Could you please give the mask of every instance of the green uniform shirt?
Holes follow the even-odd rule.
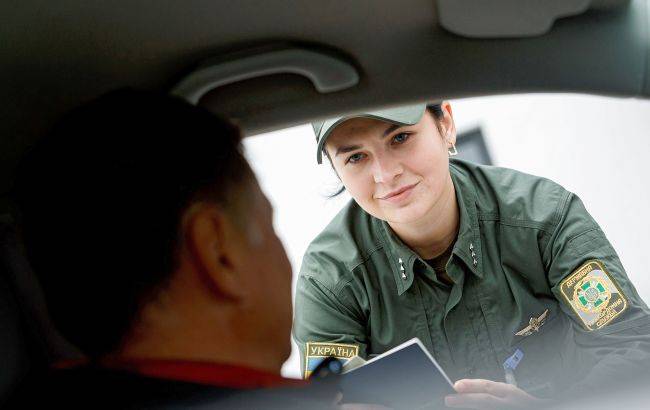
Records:
[[[308,372],[319,355],[332,355],[347,359],[356,354],[366,359],[417,336],[452,379],[479,378],[504,381],[503,362],[519,348],[525,355],[514,372],[519,387],[541,396],[560,392],[570,387],[590,389],[613,382],[635,371],[650,368],[650,317],[648,309],[630,282],[614,249],[578,197],[552,181],[503,168],[483,166],[452,159],[450,169],[460,211],[459,233],[446,267],[447,273],[454,283],[451,287],[439,281],[432,268],[398,238],[386,223],[367,214],[354,202],[349,203],[314,240],[304,256],[296,290],[294,337],[301,350],[302,368]],[[307,343],[321,342],[307,351]]]

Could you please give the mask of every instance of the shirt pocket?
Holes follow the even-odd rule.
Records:
[[[524,390],[539,397],[547,397],[553,395],[564,382],[564,376],[568,373],[565,367],[568,363],[568,359],[563,352],[567,344],[573,342],[569,340],[570,323],[555,305],[552,315],[549,306],[549,316],[539,330],[527,336],[515,336],[511,341],[510,351],[514,352],[518,349],[522,351],[524,356],[514,372],[518,385]]]
[[[546,334],[558,330],[554,328],[562,321],[557,319],[562,315],[558,304],[550,299],[544,301],[538,299],[534,305],[527,309],[521,309],[530,315],[527,322],[525,314],[521,315],[521,323],[512,330],[512,334],[507,338],[509,347],[514,348],[531,343],[535,343],[538,340],[544,339]],[[530,326],[530,334],[518,336],[516,333],[524,330]],[[534,318],[538,319],[540,323],[533,330],[530,320]]]
[[[499,368],[498,372],[504,375],[503,363],[519,349],[525,354],[514,371],[515,378],[520,388],[540,397],[547,397],[552,395],[556,388],[557,375],[562,373],[564,357],[562,349],[563,341],[566,337],[566,329],[570,325],[560,309],[558,302],[553,297],[548,297],[520,294],[518,300],[504,306],[494,301],[494,295],[479,293],[479,300],[492,342],[495,346]],[[546,310],[547,314],[542,324],[536,330],[532,330],[530,335],[524,336],[518,336],[514,334],[530,326],[530,318],[539,318]]]

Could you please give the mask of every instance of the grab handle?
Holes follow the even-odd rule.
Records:
[[[356,85],[359,81],[359,75],[356,68],[351,64],[333,56],[302,48],[292,48],[266,52],[227,60],[222,57],[212,62],[208,61],[199,68],[180,81],[172,90],[172,94],[182,97],[196,105],[201,97],[211,90],[219,87],[237,82],[268,75],[289,73],[301,75],[310,79],[316,90],[321,93],[328,93],[343,90]]]

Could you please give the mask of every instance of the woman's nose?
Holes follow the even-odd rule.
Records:
[[[403,172],[400,162],[395,160],[389,156],[376,156],[373,166],[373,178],[375,183],[389,183]]]

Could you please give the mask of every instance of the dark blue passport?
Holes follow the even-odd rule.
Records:
[[[444,408],[444,397],[448,394],[455,393],[452,383],[439,365],[417,338],[414,338],[380,355],[369,360],[359,367],[349,370],[344,367],[344,373],[340,377],[340,382],[344,403],[361,403],[378,404],[395,409],[414,409],[425,408],[429,409]]]

